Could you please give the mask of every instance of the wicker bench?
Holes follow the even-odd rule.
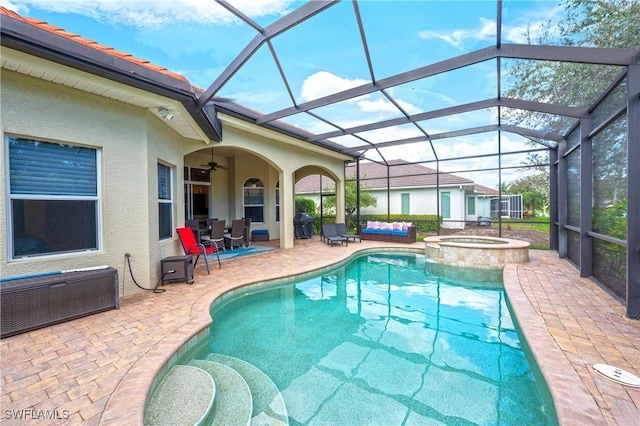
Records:
[[[9,278],[0,282],[1,320],[1,329],[0,333],[2,338],[112,309],[119,309],[119,294],[117,269],[112,268],[100,269],[74,272],[45,274],[38,276],[15,278]]]
[[[255,230],[252,230],[251,233],[252,237],[252,241],[257,242],[265,242],[269,241],[269,231],[265,229],[259,229]]]
[[[410,244],[416,242],[416,229],[414,226],[408,227],[406,231],[404,230],[378,229],[373,229],[360,226],[359,227],[359,234],[363,240],[378,241],[401,243]]]

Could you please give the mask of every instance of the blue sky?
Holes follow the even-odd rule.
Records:
[[[91,0],[0,0],[0,4],[25,16],[37,18],[182,74],[194,85],[206,89],[251,40],[257,34],[254,29],[233,17],[212,0],[147,0],[137,1]],[[358,3],[370,52],[375,78],[380,79],[493,45],[496,41],[496,3],[492,1],[385,1],[365,0]],[[370,82],[371,78],[350,1],[344,1],[272,40],[296,102],[300,103]],[[401,106],[410,114],[496,97],[496,63],[491,61],[388,89]],[[234,98],[239,103],[263,112],[277,111],[292,105],[269,49],[264,45],[223,88],[217,95]],[[523,43],[526,27],[534,34],[542,22],[550,22],[551,30],[564,13],[555,1],[504,1],[503,43]],[[371,94],[317,110],[321,115],[346,127],[398,116],[398,111],[383,95]],[[262,26],[266,26],[305,3],[286,0],[229,0],[231,4]],[[438,143],[442,150],[441,158],[460,155],[470,155],[497,151],[496,135],[484,134],[449,143]],[[488,124],[487,120],[496,121],[492,111],[479,111],[475,113],[425,123],[429,134]],[[383,130],[367,136],[374,142],[419,136],[415,128],[405,126]],[[306,114],[284,118],[287,123],[319,132],[336,130]],[[411,145],[402,148],[405,159],[412,161],[433,159],[433,155],[426,150]],[[524,147],[520,137],[504,134],[513,152]],[[349,146],[363,143],[348,136],[337,141]],[[402,156],[385,153],[388,160]],[[461,163],[452,168],[470,167]],[[495,187],[497,182],[481,182]]]

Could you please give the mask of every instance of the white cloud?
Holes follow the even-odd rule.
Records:
[[[0,6],[4,7],[17,13],[22,14],[26,13],[29,9],[25,7],[12,1],[6,0],[0,0]]]
[[[553,7],[547,8],[545,7],[529,11],[520,15],[512,22],[503,25],[502,30],[503,41],[525,44],[529,42],[526,35],[528,34],[531,41],[535,43],[538,38],[546,32],[553,38],[558,36],[559,32],[558,27],[558,23],[564,19],[564,8],[555,4]],[[544,27],[540,25],[544,23]],[[534,25],[531,23],[538,23]]]
[[[399,109],[389,101],[385,99],[371,100],[365,100],[367,99],[358,101],[358,105],[363,112],[372,113],[374,112],[381,113],[398,114]],[[395,99],[396,101],[408,114],[416,114],[423,111],[422,109],[405,101]]]
[[[319,71],[309,76],[303,81],[301,91],[301,100],[308,101],[316,99],[352,88],[360,86],[369,83],[369,80],[359,79],[349,79],[341,77],[329,72],[323,71]]]
[[[502,30],[502,41],[525,44],[529,42],[526,35],[535,43],[540,36],[546,33],[552,38],[558,37],[558,23],[563,19],[564,9],[560,6],[554,4],[552,8],[547,6],[552,3],[544,2],[542,7],[519,14],[513,20],[503,21]],[[448,32],[424,30],[418,33],[419,37],[427,40],[438,39],[461,50],[466,41],[495,41],[497,26],[494,20],[480,17],[479,25],[473,28],[465,28],[453,30]]]
[[[442,32],[425,30],[418,33],[418,37],[425,39],[440,39],[457,48],[462,48],[463,43],[469,40],[475,41],[493,38],[495,39],[496,29],[496,21],[485,18],[479,18],[480,23],[477,28],[460,29],[449,32]]]
[[[301,99],[304,101],[309,101],[370,83],[368,80],[358,78],[350,79],[338,76],[332,73],[325,71],[319,71],[309,76],[303,81],[301,89]],[[374,94],[368,94],[344,101],[348,103],[357,105],[357,109],[358,113],[362,113],[362,118],[353,116],[353,109],[350,117],[344,116],[341,125],[347,127],[371,122],[371,114],[376,114],[381,117],[390,116],[397,116],[401,113],[396,106],[385,98],[380,97],[376,99]],[[396,102],[409,114],[422,113],[422,109],[408,102],[396,98]]]
[[[152,28],[168,26],[180,22],[189,22],[221,25],[225,25],[239,21],[231,13],[216,3],[199,0],[160,0],[156,1],[142,0],[89,0],[0,0],[5,7],[20,13],[27,13],[31,7],[58,13],[72,13],[89,17],[96,20],[116,25],[125,25],[143,28]],[[293,0],[237,0],[233,2],[235,7],[246,15],[253,19],[268,16],[279,16],[288,13]]]

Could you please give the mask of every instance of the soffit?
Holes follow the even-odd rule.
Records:
[[[167,126],[183,137],[208,142],[209,140],[186,112],[180,103],[175,100],[167,98],[104,78],[4,47],[1,47],[1,68],[92,94],[146,109],[158,117]],[[170,120],[165,120],[160,117],[158,112],[160,107],[166,108],[174,117]]]

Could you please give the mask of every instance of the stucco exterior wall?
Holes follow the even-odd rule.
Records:
[[[254,125],[228,117],[224,120],[223,142],[210,144],[181,136],[150,111],[154,106],[138,107],[72,88],[3,69],[0,91],[2,144],[0,162],[3,166],[0,176],[0,212],[8,212],[8,135],[88,147],[98,151],[99,228],[98,233],[98,250],[10,259],[9,248],[9,230],[11,225],[6,214],[0,215],[0,277],[12,277],[105,265],[116,268],[119,272],[120,294],[125,295],[141,291],[132,281],[124,253],[130,254],[131,270],[138,284],[146,288],[154,288],[160,277],[160,262],[162,258],[184,253],[176,236],[160,241],[158,227],[158,196],[157,163],[161,162],[172,169],[173,228],[183,226],[185,218],[183,166],[193,153],[200,151],[193,165],[207,164],[211,157],[200,158],[211,146],[224,149],[221,159],[228,168],[214,175],[211,182],[215,213],[228,220],[244,217],[242,184],[249,178],[259,178],[265,185],[265,223],[255,225],[253,229],[269,229],[271,238],[280,238],[282,248],[292,247],[294,242],[293,222],[294,208],[293,190],[296,173],[305,168],[321,169],[337,179],[343,180],[343,166],[348,157]],[[280,222],[276,221],[275,184],[280,183]],[[344,195],[340,194],[340,202],[344,204]]]
[[[361,209],[361,214],[386,214],[388,210],[392,214],[402,214],[402,193],[410,193],[410,203],[409,201],[410,214],[414,215],[437,214],[437,191],[433,188],[400,188],[398,189],[390,189],[388,199],[387,192],[380,190],[369,190],[369,192],[377,198],[377,207],[369,207]],[[466,195],[463,188],[456,187],[441,187],[440,192],[448,192],[451,194],[450,203],[450,218],[451,222],[443,222],[443,228],[460,229],[464,227],[464,223],[455,221],[464,221],[466,212]],[[317,199],[317,196],[305,195],[307,198]]]
[[[215,154],[215,148],[237,148],[233,163],[229,165],[229,198],[235,199],[235,203],[230,204],[231,211],[230,215],[240,218],[244,216],[243,207],[243,185],[246,180],[253,177],[261,180],[265,186],[265,198],[264,223],[252,225],[252,229],[269,229],[271,239],[280,238],[282,248],[292,247],[294,242],[293,222],[294,210],[294,188],[296,173],[303,169],[311,167],[323,170],[325,174],[340,182],[344,182],[344,163],[348,157],[263,128],[256,127],[235,118],[221,115],[223,126],[223,141],[213,145]],[[275,188],[278,181],[280,190],[280,221],[276,222],[275,197]],[[338,204],[344,221],[344,192],[338,194]]]
[[[94,148],[100,151],[98,187],[100,192],[99,250],[83,252],[9,260],[7,233],[9,226],[6,215],[0,215],[0,268],[4,277],[105,265],[118,269],[122,295],[138,291],[124,267],[124,254],[130,252],[133,272],[139,284],[146,287],[154,286],[159,274],[159,260],[166,255],[179,254],[181,250],[175,240],[158,243],[156,165],[159,158],[171,165],[181,165],[183,140],[176,134],[166,130],[159,120],[145,109],[131,106],[62,86],[3,70],[1,95],[2,109],[2,146],[0,161],[3,165],[2,182],[0,189],[1,210],[7,212],[7,135],[15,135]],[[175,192],[174,215],[178,216],[181,190]],[[176,176],[182,178],[181,170]]]

